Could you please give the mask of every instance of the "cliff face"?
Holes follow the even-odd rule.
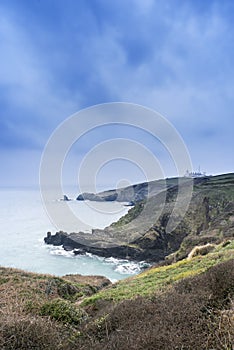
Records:
[[[179,225],[172,232],[168,233],[166,229],[167,224],[175,204],[178,190],[177,179],[169,179],[167,182],[157,181],[146,184],[137,185],[132,193],[135,197],[126,197],[130,192],[129,188],[121,190],[122,195],[117,198],[121,199],[134,200],[137,202],[134,208],[130,209],[128,214],[115,223],[103,230],[93,230],[92,235],[81,233],[73,233],[69,234],[61,232],[54,235],[48,234],[44,241],[48,244],[63,245],[65,249],[77,249],[76,253],[90,252],[99,255],[107,257],[129,258],[136,260],[159,261],[164,259],[170,255],[170,258],[177,260],[186,256],[193,247],[200,244],[213,243],[217,243],[225,239],[234,237],[234,174],[227,174],[218,176],[195,179],[192,198],[188,209],[181,222],[178,214]],[[149,194],[148,199],[145,199],[146,188]],[[162,207],[162,201],[164,197],[166,204]],[[141,198],[140,202],[135,199]],[[108,192],[108,196],[113,195]],[[103,196],[103,194],[97,196]]]

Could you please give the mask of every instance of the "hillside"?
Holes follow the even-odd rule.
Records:
[[[98,349],[133,350],[171,350],[182,349],[205,350],[214,349],[233,350],[234,340],[234,240],[230,240],[214,246],[211,252],[198,251],[188,258],[166,266],[155,266],[134,277],[112,284],[105,278],[92,276],[88,277],[76,275],[71,275],[59,277],[31,273],[13,269],[1,268],[0,287],[1,302],[0,325],[0,348],[4,350],[17,349],[82,350]]]
[[[165,229],[175,204],[178,191],[178,179],[167,179],[165,190],[153,181],[147,200],[140,198],[124,217],[104,230],[93,230],[92,235],[59,232],[54,235],[48,234],[45,240],[48,244],[63,245],[65,249],[76,249],[79,254],[90,252],[106,256],[127,257],[132,259],[149,261],[154,265],[138,275],[112,284],[105,277],[72,275],[60,277],[30,273],[13,269],[1,268],[0,283],[1,308],[0,317],[0,348],[4,350],[14,349],[85,350],[212,350],[233,350],[234,346],[234,173],[217,176],[195,179],[191,201],[186,214],[175,229],[169,232]],[[143,186],[138,185],[138,190],[142,193]],[[183,186],[187,186],[187,180],[183,179]],[[165,205],[161,205],[165,198]]]
[[[162,261],[171,254],[171,259],[178,260],[186,256],[191,249],[198,244],[217,243],[234,236],[234,174],[220,175],[194,179],[193,191],[191,201],[185,216],[181,220],[179,211],[175,217],[179,224],[173,231],[168,233],[166,229],[177,199],[178,187],[178,181],[182,182],[182,190],[185,189],[181,202],[186,201],[186,187],[189,180],[186,178],[161,180],[137,185],[120,190],[120,195],[126,199],[127,194],[132,193],[133,197],[127,198],[136,201],[135,206],[120,220],[103,230],[93,229],[92,235],[83,233],[69,233],[59,232],[54,235],[49,234],[45,239],[46,244],[63,245],[65,249],[76,249],[76,253],[88,252],[107,257],[128,258],[139,261],[144,260],[152,262]],[[97,196],[104,197],[103,193]],[[146,200],[147,190],[149,195]],[[108,191],[106,196],[111,195]]]

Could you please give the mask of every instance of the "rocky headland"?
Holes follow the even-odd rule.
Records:
[[[210,176],[194,179],[192,197],[187,211],[181,221],[179,212],[177,217],[179,224],[168,234],[166,228],[176,202],[178,191],[178,179],[174,178],[139,184],[122,189],[107,191],[96,194],[80,194],[76,199],[81,200],[90,200],[107,201],[114,200],[122,202],[135,202],[134,207],[130,209],[128,213],[117,222],[102,230],[94,229],[91,234],[81,232],[75,233],[58,232],[53,236],[49,231],[44,239],[46,244],[61,245],[67,250],[73,250],[75,254],[82,254],[87,252],[106,257],[126,258],[138,261],[158,262],[165,259],[179,260],[187,256],[193,247],[210,243],[219,243],[226,239],[234,237],[234,174],[226,174],[217,176]],[[185,188],[191,179],[180,179],[180,185]]]

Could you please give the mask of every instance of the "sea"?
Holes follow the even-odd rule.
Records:
[[[104,258],[90,254],[80,255],[74,255],[72,252],[66,251],[60,246],[55,247],[44,243],[44,238],[49,230],[53,235],[58,229],[48,215],[42,202],[40,190],[36,188],[0,188],[0,237],[1,241],[0,248],[0,266],[23,269],[27,271],[50,274],[57,276],[62,276],[68,274],[97,275],[105,276],[113,282],[120,280],[138,273],[148,265],[143,262],[137,262],[112,258]],[[74,214],[79,217],[80,227],[77,227],[77,231],[83,231],[90,232],[92,228],[103,228],[116,221],[128,212],[129,208],[124,203],[112,202],[99,202],[79,201],[75,200],[76,194],[70,191],[71,202],[65,202],[58,198],[53,198],[53,205],[62,207],[68,204]]]

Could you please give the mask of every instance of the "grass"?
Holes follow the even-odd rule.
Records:
[[[129,210],[127,214],[122,217],[116,222],[115,222],[110,225],[111,228],[118,228],[122,227],[127,224],[133,220],[138,217],[138,216],[142,211],[144,207],[145,201],[142,201],[138,202]]]
[[[91,296],[84,299],[81,305],[84,306],[96,303],[97,301],[106,300],[118,302],[127,299],[132,299],[138,296],[150,297],[152,295],[156,292],[160,292],[165,291],[178,281],[185,278],[197,275],[204,272],[211,267],[219,263],[233,258],[234,254],[234,241],[232,241],[227,245],[225,247],[221,244],[212,252],[204,256],[197,256],[190,260],[185,259],[171,265],[151,268],[138,275],[121,281]]]

